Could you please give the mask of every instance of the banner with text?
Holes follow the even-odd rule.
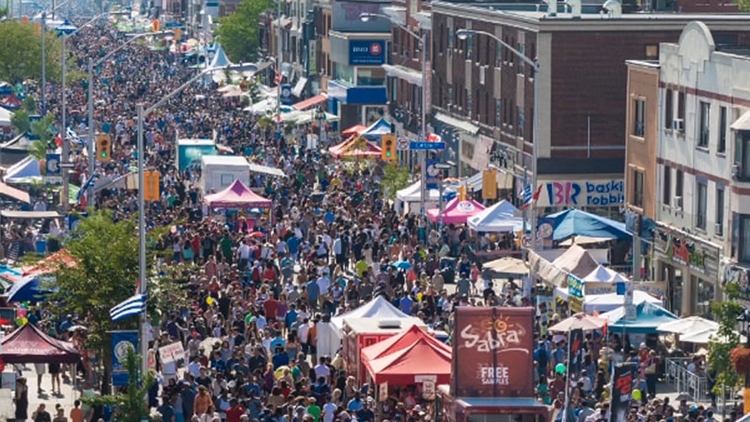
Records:
[[[127,368],[127,357],[130,350],[132,350],[137,354],[139,342],[139,335],[137,330],[129,330],[125,331],[117,331],[111,332],[112,358],[112,386],[127,386],[129,381],[129,374]]]
[[[624,179],[605,179],[601,180],[543,181],[539,183],[541,190],[537,203],[537,207],[600,207],[619,206],[624,203]]]

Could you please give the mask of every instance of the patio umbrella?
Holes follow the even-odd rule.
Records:
[[[403,261],[398,261],[393,263],[392,266],[399,269],[406,270],[404,271],[411,269],[412,267],[412,265],[407,261],[405,261],[401,260]]]
[[[573,330],[580,329],[588,331],[600,329],[605,325],[606,321],[601,318],[584,314],[585,313],[578,313],[570,317],[549,328],[549,331],[554,332],[569,332]]]
[[[728,343],[728,338],[722,338],[718,333],[718,329],[710,329],[699,332],[692,334],[679,337],[680,342],[698,344],[708,344],[709,342],[724,343]],[[746,337],[738,333],[741,343],[746,343]]]
[[[254,238],[262,238],[266,236],[263,232],[257,231],[251,233],[247,236]]]
[[[693,316],[689,317],[664,323],[657,327],[657,331],[685,335],[693,335],[708,330],[718,330],[719,324],[713,321],[711,321],[699,316]]]

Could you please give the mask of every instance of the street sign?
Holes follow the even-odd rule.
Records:
[[[405,151],[409,150],[410,145],[410,141],[405,138],[401,138],[397,140],[397,150],[400,151]]]
[[[414,141],[410,141],[410,150],[441,150],[446,149],[446,142],[432,142]]]
[[[45,182],[48,184],[58,184],[62,182],[61,169],[59,165],[61,157],[60,154],[46,154],[46,167]]]
[[[62,169],[74,169],[76,164],[72,162],[66,162],[68,163],[62,162],[61,162],[57,165]]]

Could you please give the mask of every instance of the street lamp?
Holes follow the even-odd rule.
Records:
[[[491,38],[518,57],[526,63],[531,66],[533,73],[533,103],[532,148],[531,167],[530,171],[531,175],[531,190],[533,195],[537,188],[537,174],[538,140],[539,106],[539,78],[540,66],[538,58],[533,59],[528,57],[523,53],[493,34],[485,31],[468,29],[460,29],[455,33],[459,40],[465,40],[470,36],[477,34],[484,35]],[[536,237],[536,206],[532,204],[529,208],[531,232],[531,238],[530,247],[533,251],[537,240]],[[524,260],[526,260],[529,248],[523,248]],[[524,170],[524,179],[528,171]],[[524,220],[524,231],[526,222]]]
[[[95,153],[94,130],[93,105],[93,69],[98,66],[124,48],[137,40],[150,36],[166,36],[173,35],[173,31],[163,31],[159,32],[148,32],[135,35],[130,39],[113,50],[100,59],[95,62],[90,56],[87,63],[88,79],[88,147],[89,169],[89,177],[93,177],[95,166]],[[95,194],[93,188],[87,192],[87,203],[89,207],[95,207]]]
[[[422,54],[421,58],[422,68],[422,96],[421,119],[421,135],[422,141],[426,141],[428,137],[427,132],[427,107],[428,89],[430,89],[427,85],[429,67],[427,61],[427,49],[428,45],[426,28],[422,27],[423,32],[421,36],[410,30],[404,26],[394,21],[394,19],[388,15],[372,13],[361,13],[359,19],[363,22],[368,22],[380,18],[388,19],[393,24],[418,41],[422,46]],[[427,150],[420,150],[420,172],[421,185],[420,192],[420,213],[423,218],[427,214],[425,209],[427,198],[426,180],[427,176],[426,162]]]
[[[222,67],[218,68],[211,68],[205,69],[183,84],[163,97],[149,108],[144,110],[144,105],[140,102],[137,106],[137,142],[138,176],[138,217],[139,239],[139,294],[147,294],[146,249],[145,208],[145,181],[144,176],[145,150],[143,134],[143,118],[186,89],[196,81],[208,74],[216,72],[223,71],[229,67]],[[148,345],[146,329],[147,323],[146,314],[141,312],[140,319],[140,335],[141,369],[144,374],[148,371]]]

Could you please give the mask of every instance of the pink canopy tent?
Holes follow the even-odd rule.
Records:
[[[211,207],[216,208],[263,208],[270,209],[272,205],[272,201],[262,197],[251,190],[239,180],[235,180],[229,187],[217,193],[205,196],[204,202]]]
[[[465,224],[469,218],[485,209],[483,205],[473,200],[468,200],[460,201],[457,197],[446,204],[443,211],[443,223],[448,224]],[[427,210],[428,218],[433,222],[438,222],[440,217],[440,212],[438,208]]]

